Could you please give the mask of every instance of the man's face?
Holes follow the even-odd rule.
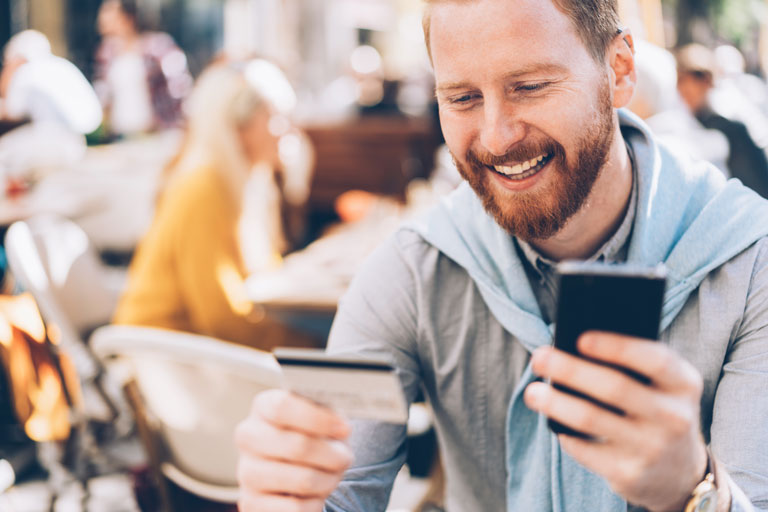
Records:
[[[101,6],[98,13],[97,24],[100,35],[104,37],[122,37],[133,32],[133,21],[121,9],[120,2],[112,0],[106,0]]]
[[[692,112],[696,113],[703,109],[706,105],[709,91],[713,86],[711,77],[700,74],[685,72],[680,72],[678,79],[678,90],[682,98]]]
[[[525,240],[547,239],[557,233],[585,202],[606,160],[614,135],[615,120],[606,66],[596,64],[569,19],[548,0],[482,0],[478,2],[449,2],[435,4],[431,17],[431,45],[442,128],[449,148],[461,173],[499,224],[511,233]]]

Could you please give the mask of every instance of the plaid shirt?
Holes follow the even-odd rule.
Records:
[[[138,43],[146,71],[146,79],[150,93],[153,115],[153,129],[167,128],[179,125],[182,117],[181,106],[183,98],[190,92],[193,81],[188,69],[186,57],[183,52],[176,44],[170,35],[162,32],[149,32],[141,35]],[[108,108],[112,99],[112,92],[106,79],[111,65],[119,55],[119,42],[109,39],[104,39],[96,52],[96,66],[94,85],[104,107]]]

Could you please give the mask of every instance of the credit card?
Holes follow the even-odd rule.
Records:
[[[386,359],[372,357],[368,358],[329,355],[324,350],[310,349],[276,348],[273,353],[281,367],[285,388],[336,411],[349,418],[373,420],[404,425],[409,417],[401,383],[393,368]]]

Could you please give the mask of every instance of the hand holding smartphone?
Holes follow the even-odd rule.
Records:
[[[610,332],[653,340],[658,339],[661,313],[665,288],[666,274],[663,266],[647,267],[580,262],[563,262],[557,268],[560,279],[554,342],[555,348],[580,357],[576,344],[578,339],[584,332],[592,330]],[[555,433],[561,433],[584,438],[588,436],[550,419],[547,423]],[[604,407],[610,408],[580,393],[553,382],[555,388],[594,402]],[[639,380],[648,382],[644,377],[624,368],[619,369]]]

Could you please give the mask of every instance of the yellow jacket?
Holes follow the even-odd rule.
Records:
[[[239,209],[224,178],[214,168],[203,168],[176,176],[163,195],[151,227],[138,247],[130,267],[127,287],[119,303],[113,319],[114,323],[160,327],[197,333],[267,350],[275,346],[317,344],[314,340],[292,332],[263,313],[262,308],[254,308],[246,295],[244,281],[246,275],[237,240]]]

